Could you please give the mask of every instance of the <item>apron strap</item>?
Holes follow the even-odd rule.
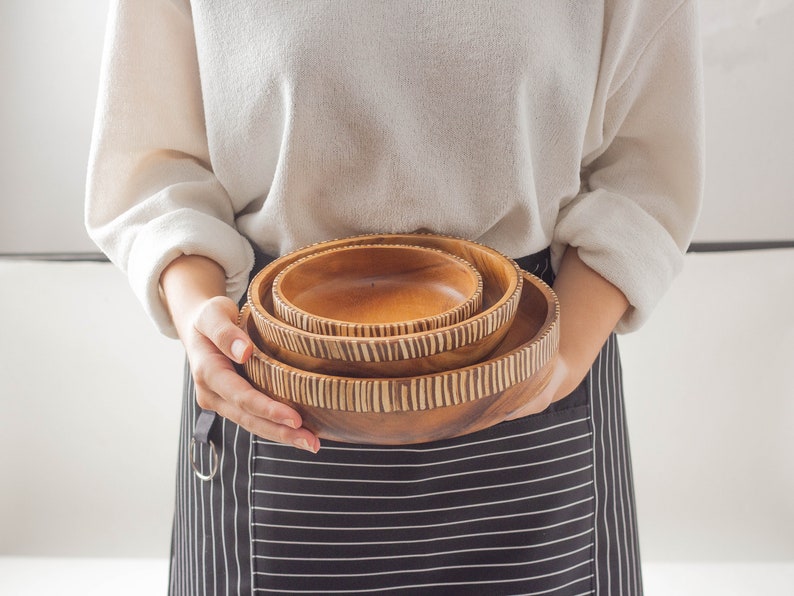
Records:
[[[216,475],[219,465],[219,458],[215,444],[209,437],[212,428],[218,415],[214,411],[202,410],[195,425],[193,435],[190,443],[189,454],[190,463],[197,477],[203,481],[209,481]],[[210,472],[206,475],[196,462],[195,452],[197,443],[209,447],[210,453]]]

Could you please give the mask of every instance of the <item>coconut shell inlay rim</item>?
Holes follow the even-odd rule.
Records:
[[[336,372],[349,373],[340,364],[347,362],[360,367],[359,374],[366,376],[405,374],[405,370],[389,372],[388,366],[378,366],[403,361],[425,359],[425,370],[442,370],[464,365],[489,353],[503,337],[516,312],[523,282],[520,268],[513,260],[491,248],[475,242],[447,236],[420,234],[391,234],[358,236],[313,244],[274,260],[255,275],[248,289],[248,300],[255,323],[263,341],[284,351],[286,357],[294,356],[296,365],[313,360],[320,365],[323,361]],[[307,255],[334,247],[361,244],[408,244],[444,250],[469,262],[480,272],[483,282],[483,309],[462,323],[431,331],[388,337],[360,338],[314,334],[288,325],[274,316],[272,304],[272,284],[277,274],[286,266]],[[464,353],[469,347],[471,354]]]
[[[252,384],[269,395],[294,407],[304,416],[304,425],[321,437],[344,441],[386,444],[403,444],[456,436],[495,424],[524,403],[545,386],[559,345],[559,305],[553,292],[544,282],[524,272],[524,289],[516,321],[497,351],[486,361],[456,370],[407,378],[365,379],[322,375],[293,368],[272,358],[258,348],[242,369]],[[241,310],[240,325],[261,345],[249,306]],[[380,424],[376,433],[371,424]],[[470,418],[476,410],[476,419]]]

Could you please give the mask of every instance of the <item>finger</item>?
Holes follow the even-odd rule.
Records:
[[[250,356],[253,348],[250,338],[237,325],[237,305],[227,297],[212,298],[197,316],[194,326],[197,332],[190,343],[190,350],[197,362],[192,361],[198,394],[202,392],[203,407],[213,410],[258,436],[315,452],[320,448],[320,441],[312,432],[302,428],[302,418],[294,409],[258,391],[239,375],[231,360],[242,362]],[[234,343],[242,340],[246,344],[242,354],[234,354]]]
[[[207,385],[211,390],[250,415],[277,423],[295,429],[301,427],[302,419],[297,411],[285,404],[259,391],[233,369],[222,369],[218,368],[207,380]]]
[[[255,388],[239,374],[232,362],[213,345],[209,339],[198,335],[190,345],[192,373],[198,390],[233,403],[239,408],[254,416],[272,421],[293,428],[299,428],[302,424],[302,420],[298,412],[284,403],[273,399]]]
[[[538,413],[546,410],[551,403],[556,400],[561,387],[568,377],[568,367],[566,362],[562,358],[557,358],[554,362],[552,372],[545,383],[545,387],[535,396],[531,398],[522,406],[517,410],[508,415],[505,419],[510,420]]]
[[[250,357],[253,351],[253,345],[251,339],[237,324],[238,312],[237,305],[230,299],[226,297],[216,297],[209,300],[200,311],[194,324],[197,331],[206,337],[227,357],[238,363],[243,363]]]
[[[254,435],[279,443],[292,446],[315,453],[320,449],[320,440],[312,433],[304,428],[294,429],[253,415],[220,396],[209,391],[205,391],[201,398],[197,392],[197,398],[202,408],[214,411],[223,417],[237,424]]]
[[[282,444],[289,445],[314,453],[320,449],[320,439],[305,428],[293,429],[249,414],[243,410],[232,413],[239,425],[256,435]]]
[[[214,410],[231,419],[257,435],[284,443],[294,443],[298,439],[304,439],[303,443],[307,443],[310,452],[320,447],[317,437],[305,429],[297,435],[284,435],[284,427],[294,430],[301,429],[303,422],[299,413],[287,405],[257,390],[247,380],[240,376],[227,358],[218,352],[204,358],[201,366],[195,374],[197,390],[205,391],[207,403],[198,403],[203,407]]]
[[[546,389],[543,392],[531,399],[517,410],[506,416],[505,420],[512,420],[523,417],[542,412],[548,407],[551,401],[551,396]]]

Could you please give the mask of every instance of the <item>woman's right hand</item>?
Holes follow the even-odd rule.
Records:
[[[238,310],[235,302],[225,296],[225,273],[216,263],[203,257],[183,255],[171,263],[161,276],[161,284],[178,334],[185,348],[195,383],[197,404],[202,408],[213,411],[260,437],[315,452],[320,448],[319,438],[303,427],[301,417],[295,410],[257,390],[237,372],[234,363],[243,364],[253,353],[253,344],[249,336],[237,325]]]

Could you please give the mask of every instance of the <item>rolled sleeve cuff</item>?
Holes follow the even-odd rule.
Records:
[[[177,332],[162,298],[160,287],[160,277],[163,271],[173,260],[182,255],[199,255],[212,259],[226,271],[226,295],[237,302],[247,290],[249,275],[254,263],[254,254],[250,244],[235,228],[216,218],[200,212],[182,209],[157,218],[149,222],[138,233],[130,253],[128,263],[128,276],[134,292],[161,333],[169,337],[176,338]]]
[[[665,228],[647,212],[628,198],[604,190],[597,190],[576,199],[562,211],[555,231],[552,249],[555,270],[566,246],[576,247],[583,262],[623,292],[630,306],[616,327],[617,333],[626,333],[637,329],[644,323],[683,266],[683,252]]]

